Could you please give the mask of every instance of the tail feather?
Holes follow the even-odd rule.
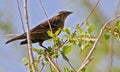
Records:
[[[14,41],[22,39],[25,39],[27,37],[25,36],[22,35],[18,36],[9,40],[4,43],[7,44]]]
[[[20,45],[22,45],[27,44],[27,40],[25,40],[21,42]]]

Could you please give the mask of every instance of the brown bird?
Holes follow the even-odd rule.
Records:
[[[41,23],[32,29],[30,31],[31,35],[30,33],[31,38],[31,42],[34,43],[39,43],[40,46],[45,47],[41,44],[46,40],[47,40],[51,38],[48,34],[49,33],[47,33],[50,29],[48,21],[43,21],[45,22]],[[54,34],[60,27],[62,29],[64,26],[65,18],[66,20],[67,16],[71,14],[72,13],[74,12],[65,11],[61,11],[56,14],[56,15],[49,19],[50,24],[53,32]],[[11,39],[6,42],[5,44],[9,43],[13,41],[17,40],[26,39],[20,43],[20,45],[27,44],[27,40],[26,37],[27,39],[26,32],[22,34],[21,35]]]

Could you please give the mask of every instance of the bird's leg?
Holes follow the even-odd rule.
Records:
[[[40,46],[47,50],[47,48],[41,44]]]
[[[41,44],[44,42],[39,42],[39,45],[45,49],[46,51],[47,49],[47,48]]]

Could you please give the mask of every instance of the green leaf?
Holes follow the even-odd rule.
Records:
[[[39,49],[35,48],[32,48],[33,51],[37,53],[39,53]]]
[[[62,30],[65,32],[69,35],[70,35],[70,33],[69,29],[65,28],[67,29]]]
[[[79,48],[80,46],[81,48],[82,43],[80,40],[78,43]]]
[[[60,41],[59,37],[54,37],[53,40],[54,40],[54,44],[55,46],[59,46],[60,45]]]
[[[106,40],[110,38],[110,34],[109,31],[106,30],[104,36],[104,37]]]
[[[47,31],[48,35],[51,37],[53,37],[54,36],[52,32],[51,31]]]
[[[115,24],[115,28],[114,26],[115,31],[119,33],[120,31],[120,20],[118,20]]]
[[[64,72],[75,72],[71,70],[69,70],[71,69],[66,66],[64,66]]]
[[[61,54],[64,60],[68,62],[69,60],[65,54],[61,51]]]
[[[80,28],[78,23],[77,25],[76,23],[76,32],[74,32],[74,33],[78,32],[76,33],[81,34],[82,30],[81,26]]]
[[[68,44],[70,45],[67,45],[62,48],[62,51],[65,55],[69,53],[72,49],[72,44]]]
[[[61,28],[59,28],[55,33],[56,36],[58,36],[61,31]]]
[[[87,26],[89,26],[89,24],[88,20],[85,20],[84,24]]]
[[[78,23],[77,25],[76,23],[76,29],[79,29],[80,28]]]
[[[120,40],[120,35],[118,33],[114,32],[114,37],[118,39],[119,42]]]
[[[85,72],[86,69],[85,66],[82,70],[82,72]]]
[[[64,72],[69,72],[69,70],[67,66],[64,66]]]
[[[120,20],[118,20],[115,25],[115,26],[120,28]]]
[[[29,65],[28,64],[28,59],[25,57],[23,57],[22,60],[23,61],[25,66]]]
[[[39,55],[43,54],[44,52],[44,50],[36,48],[32,48],[33,51]]]
[[[57,72],[57,70],[53,67],[51,67],[50,72]]]
[[[94,24],[92,24],[88,29],[88,33],[91,33],[94,29]]]

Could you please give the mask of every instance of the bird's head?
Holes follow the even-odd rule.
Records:
[[[66,11],[61,11],[59,12],[55,15],[56,17],[61,19],[64,20],[65,20],[67,16],[73,13],[74,12]]]

